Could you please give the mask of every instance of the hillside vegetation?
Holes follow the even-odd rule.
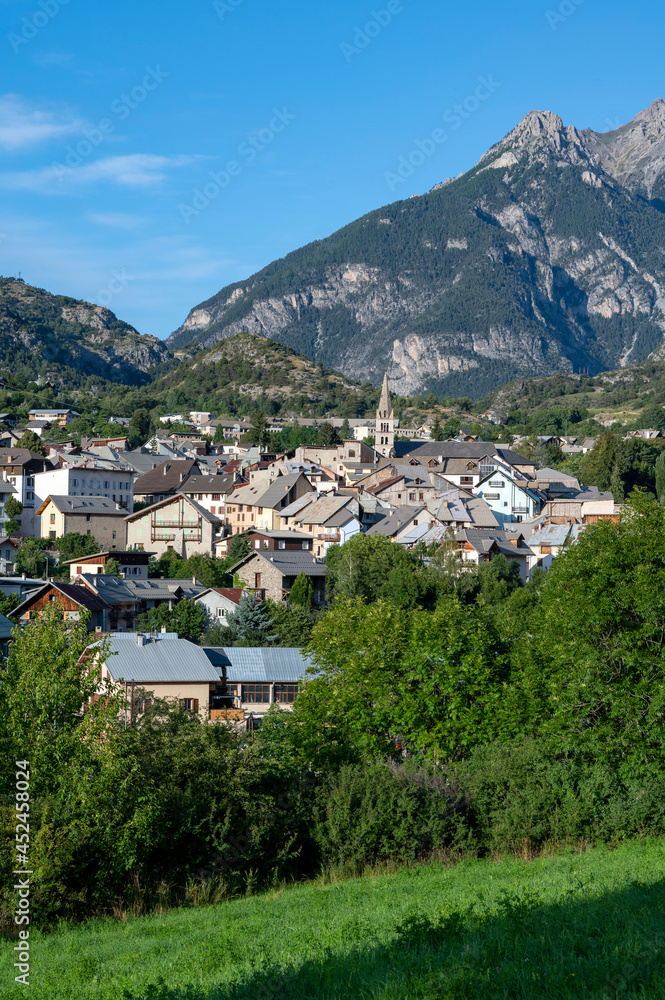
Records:
[[[74,928],[63,926],[49,936],[33,930],[34,965],[30,994],[39,1000],[266,1000],[343,1000],[365,997],[375,1000],[498,1000],[567,1000],[590,997],[660,999],[665,993],[665,887],[663,881],[664,842],[658,840],[528,861],[513,859],[469,862],[450,868],[441,863],[403,869],[396,873],[327,885],[324,880],[210,907],[175,911],[140,919],[96,921]],[[6,972],[0,998],[13,998],[17,991]],[[12,943],[1,945],[4,969],[12,967]]]

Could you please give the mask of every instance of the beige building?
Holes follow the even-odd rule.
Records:
[[[93,536],[101,549],[124,548],[125,542],[125,522],[126,510],[118,503],[106,497],[86,496],[82,497],[60,496],[49,496],[37,510],[36,515],[40,519],[41,527],[40,536],[44,538],[55,539],[72,532]]]
[[[154,552],[158,557],[170,550],[183,559],[196,555],[214,555],[216,530],[221,523],[220,518],[210,513],[189,497],[183,494],[163,500],[126,517],[126,548]]]
[[[241,534],[253,528],[265,530],[277,530],[281,527],[280,514],[283,509],[312,490],[312,485],[305,475],[299,472],[289,475],[280,475],[268,484],[264,481],[259,481],[254,484],[240,488],[227,498],[226,507],[226,524],[231,526],[231,534]]]

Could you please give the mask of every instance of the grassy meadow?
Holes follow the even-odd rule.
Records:
[[[665,843],[655,839],[531,860],[467,861],[449,868],[440,863],[403,868],[394,873],[326,884],[321,880],[201,908],[182,909],[148,917],[88,922],[43,935],[33,928],[30,996],[46,1000],[240,1000],[276,998],[406,1000],[568,998],[664,998],[665,994]],[[1,1000],[19,994],[11,973],[13,942],[1,942],[3,983],[0,987]]]

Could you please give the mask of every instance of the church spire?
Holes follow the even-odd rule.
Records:
[[[388,381],[388,376],[386,370],[384,377],[378,412],[379,419],[393,419],[393,414],[392,405]]]

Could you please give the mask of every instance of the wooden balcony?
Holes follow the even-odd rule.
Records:
[[[243,722],[245,717],[244,711],[241,709],[210,709],[210,721],[228,721]]]

